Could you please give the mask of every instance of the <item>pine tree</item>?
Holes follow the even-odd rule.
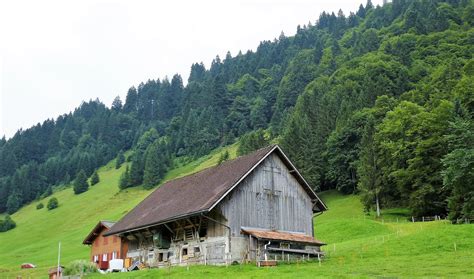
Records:
[[[127,164],[125,172],[123,173],[122,174],[119,181],[119,188],[122,190],[126,188],[130,187],[130,173],[128,165]]]
[[[129,175],[129,186],[136,186],[141,185],[143,181],[144,169],[144,162],[142,152],[138,151],[137,150],[133,156],[133,158],[131,164]]]
[[[125,158],[124,153],[121,149],[117,155],[115,167],[117,169],[119,169],[124,162],[125,162]]]
[[[145,156],[145,161],[144,178],[143,183],[145,188],[149,189],[158,184],[162,179],[166,173],[168,167],[168,163],[167,156],[163,147],[164,143],[161,142],[161,140],[157,140],[149,146],[146,151]]]
[[[6,210],[8,214],[12,214],[18,210],[20,208],[21,204],[21,197],[20,193],[16,190],[14,190],[10,196],[9,196],[6,204],[7,210]]]
[[[100,180],[99,176],[97,172],[97,170],[95,170],[91,177],[90,182],[91,186],[92,186],[100,182]]]
[[[81,170],[77,175],[75,180],[74,181],[73,189],[75,194],[79,194],[87,191],[89,187],[89,185],[87,181],[87,176],[84,170]]]

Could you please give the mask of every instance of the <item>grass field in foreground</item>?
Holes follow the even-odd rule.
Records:
[[[399,222],[377,221],[369,216],[364,216],[361,204],[357,196],[343,196],[333,191],[329,191],[320,195],[328,205],[329,210],[315,219],[315,233],[318,238],[328,243],[324,248],[327,254],[320,266],[317,261],[283,264],[273,268],[258,268],[251,264],[239,266],[220,267],[208,266],[175,267],[168,269],[154,269],[124,273],[117,273],[105,275],[93,274],[87,278],[155,278],[159,277],[172,278],[334,278],[348,277],[355,278],[393,277],[412,278],[416,277],[437,278],[474,278],[474,225],[452,225],[445,221],[418,223],[407,222],[405,218],[401,218],[398,213],[404,210],[389,210],[385,217],[394,220],[399,216]],[[456,251],[453,249],[456,242]]]
[[[58,243],[61,242],[61,263],[67,266],[69,262],[79,259],[89,259],[90,248],[82,244],[83,240],[99,220],[117,220],[138,204],[142,200],[153,190],[145,190],[141,187],[130,188],[119,192],[118,183],[121,174],[124,170],[125,166],[118,170],[114,168],[116,162],[112,161],[107,165],[99,169],[100,182],[96,185],[90,187],[88,191],[79,195],[74,195],[72,188],[68,187],[54,192],[53,196],[58,198],[60,207],[49,212],[46,208],[48,198],[34,202],[22,208],[11,216],[18,225],[15,229],[0,234],[0,278],[15,278],[19,275],[25,278],[48,278],[48,268],[53,267],[57,264]],[[218,149],[210,154],[199,159],[176,167],[167,174],[165,181],[201,170],[217,163],[221,152],[225,149],[229,151],[231,158],[235,157],[237,146],[236,144],[224,148]],[[32,263],[37,265],[36,269],[23,270],[19,269],[22,263]],[[46,206],[37,211],[36,206],[40,201]]]

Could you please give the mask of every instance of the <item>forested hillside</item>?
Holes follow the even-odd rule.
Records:
[[[397,0],[380,7],[374,7],[370,1],[353,13],[322,13],[317,20],[304,26],[298,26],[296,36],[288,37],[282,34],[275,41],[262,41],[256,50],[214,59],[208,70],[202,63],[193,64],[185,87],[181,76],[151,80],[129,89],[124,102],[117,97],[109,108],[98,100],[85,102],[74,111],[17,133],[10,140],[0,139],[0,212],[14,213],[23,205],[51,193],[51,187],[68,183],[83,171],[88,177],[99,167],[115,157],[132,161],[120,181],[121,189],[143,184],[148,187],[156,186],[171,167],[208,153],[216,147],[230,144],[242,137],[243,150],[250,150],[272,140],[280,143],[316,190],[336,189],[344,193],[360,192],[368,209],[378,203],[381,207],[408,206],[415,215],[448,214],[454,219],[461,217],[474,218],[474,59],[474,3],[468,0],[428,1]]]

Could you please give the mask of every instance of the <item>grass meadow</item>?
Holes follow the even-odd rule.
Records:
[[[291,263],[283,263],[273,268],[258,268],[252,264],[229,266],[202,266],[174,267],[167,269],[153,269],[126,273],[102,274],[90,274],[86,278],[184,278],[347,278],[380,278],[384,277],[397,278],[474,278],[474,225],[453,225],[446,221],[422,222],[413,223],[406,220],[408,212],[404,209],[392,209],[384,211],[383,218],[378,219],[364,214],[358,197],[353,195],[343,196],[334,191],[328,191],[320,195],[327,204],[330,210],[315,218],[315,237],[329,244],[323,248],[327,255],[321,263],[316,260]],[[45,208],[37,210],[35,205],[41,201],[46,205],[47,199],[35,202],[24,207],[11,217],[18,223],[16,229],[0,234],[0,278],[47,278],[47,271],[57,263],[57,250],[59,241],[62,247],[61,263],[66,266],[73,260],[89,258],[89,247],[82,245],[82,241],[99,220],[117,220],[129,211],[152,191],[138,187],[120,191],[117,186],[120,175],[124,170],[125,166],[118,170],[114,169],[114,161],[99,170],[100,182],[81,195],[74,195],[71,187],[56,189],[53,196],[58,198],[60,206],[56,210],[49,211]],[[175,168],[168,173],[165,180],[176,178],[198,171],[216,164],[223,149],[219,149],[207,156],[191,162],[182,161],[177,163]],[[21,270],[20,265],[27,262],[37,264],[37,269]],[[232,158],[236,156],[236,145],[226,147]]]

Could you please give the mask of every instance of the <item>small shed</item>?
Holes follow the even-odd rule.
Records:
[[[83,243],[85,245],[90,245],[91,248],[90,261],[96,263],[98,268],[104,270],[108,269],[110,260],[117,259],[124,259],[127,252],[127,244],[123,242],[120,237],[116,236],[104,236],[105,233],[109,231],[111,227],[115,224],[115,222],[107,221],[100,221],[92,230],[84,240]]]
[[[58,266],[60,267],[55,267],[48,269],[49,279],[57,279],[62,278],[62,274],[64,267],[65,266]]]

